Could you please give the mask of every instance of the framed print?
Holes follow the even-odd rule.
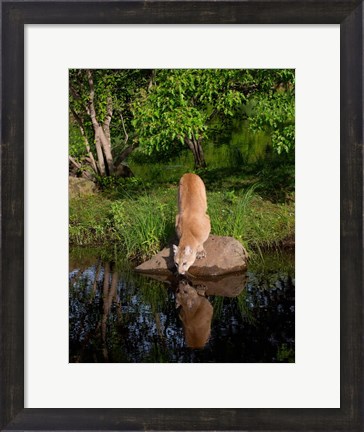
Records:
[[[1,216],[1,430],[256,430],[359,430],[363,429],[362,310],[362,284],[363,96],[363,6],[361,1],[314,2],[224,2],[175,1],[169,2],[12,2],[3,1],[2,6],[2,77]],[[270,46],[270,67],[293,68],[297,65],[278,61],[283,50],[291,51],[310,65],[312,88],[297,94],[297,117],[303,118],[304,108],[312,104],[311,111],[319,118],[322,99],[340,95],[340,114],[333,101],[334,111],[302,140],[309,149],[308,164],[299,184],[312,176],[317,201],[299,216],[307,231],[296,239],[302,245],[309,237],[312,244],[300,258],[304,265],[300,277],[309,287],[311,272],[322,255],[328,282],[312,282],[312,286],[325,292],[322,322],[315,322],[318,337],[311,346],[302,344],[302,334],[294,365],[266,365],[257,370],[248,364],[244,370],[229,364],[214,369],[208,362],[189,369],[158,364],[133,366],[72,364],[64,353],[62,334],[54,331],[53,322],[65,319],[58,293],[67,285],[64,255],[57,255],[58,246],[68,238],[65,226],[52,219],[54,226],[44,219],[58,212],[67,218],[67,197],[62,191],[65,155],[63,143],[68,141],[64,127],[58,127],[68,110],[67,102],[59,102],[57,94],[67,93],[68,69],[79,70],[86,67],[141,69],[156,67],[189,68],[244,67],[248,63],[230,62],[223,55],[230,45],[239,53],[238,40],[255,40],[254,34],[244,37],[248,25],[256,25],[248,31],[260,32],[261,46]],[[299,317],[317,318],[321,312],[313,299],[297,312]],[[45,147],[32,147],[30,143],[51,125]],[[331,133],[331,145],[320,150],[318,136]],[[321,24],[329,25],[324,45],[316,32]],[[332,203],[339,203],[340,192],[340,237],[337,229],[339,210],[325,213]],[[42,161],[40,149],[48,150],[52,144],[52,161]],[[319,236],[329,234],[325,244],[309,236],[310,227]],[[72,61],[60,68],[57,62],[65,55],[72,52]],[[286,24],[292,25],[292,39],[282,36]],[[340,57],[331,51],[330,41],[337,45],[340,37]],[[325,389],[333,397],[323,404],[319,397]],[[46,280],[40,292],[31,288],[38,285],[39,274]],[[159,63],[157,51],[162,46],[166,64]],[[338,137],[340,133],[340,188],[338,178]],[[67,367],[69,375],[62,376],[57,369],[61,363]],[[280,380],[282,372],[291,377],[290,386]],[[33,255],[32,248],[36,242],[42,245],[41,252]],[[206,61],[205,51],[222,60]],[[82,51],[89,52],[87,66],[82,61]],[[302,283],[298,292],[301,302],[305,295]],[[35,111],[29,101],[42,101]],[[304,66],[297,66],[297,72],[301,79]],[[330,319],[334,310],[341,323]],[[99,62],[95,53],[102,55],[106,63]],[[265,68],[263,63],[253,62],[254,67]],[[340,356],[338,344],[329,345],[340,337]],[[192,52],[187,52],[192,45],[200,47]],[[163,45],[169,38],[175,46]],[[54,255],[56,265],[46,259]],[[84,25],[79,36],[74,30]],[[48,212],[44,200],[54,209]],[[305,359],[314,367],[307,370]],[[124,64],[116,61],[123,54]],[[38,394],[28,392],[38,387]],[[29,304],[35,305],[35,315]]]
[[[325,168],[325,180],[330,191],[339,189],[339,27],[334,25],[324,29],[301,27],[293,30],[278,26],[140,26],[60,26],[50,27],[27,25],[25,30],[26,50],[26,104],[25,129],[27,156],[25,163],[26,183],[26,223],[33,228],[26,232],[26,339],[25,402],[28,407],[168,408],[305,407],[339,407],[339,331],[339,276],[338,237],[331,232],[339,232],[339,195],[326,194],[324,208],[317,201],[315,178],[322,178],[320,161],[331,151],[331,165]],[[113,187],[114,200],[106,188],[93,197],[67,198],[66,142],[67,136],[67,77],[71,74],[73,88],[85,82],[86,74],[94,79],[94,87],[106,77],[121,79],[137,75],[143,83],[150,74],[149,65],[155,66],[155,81],[168,75],[167,86],[172,78],[210,80],[211,85],[228,77],[236,85],[241,78],[274,78],[283,74],[291,81],[294,72],[286,67],[294,66],[298,81],[295,89],[296,109],[298,113],[296,147],[297,170],[295,185],[297,193],[296,265],[298,302],[294,304],[293,251],[283,259],[283,249],[269,257],[261,245],[263,260],[272,264],[253,270],[260,260],[251,258],[248,265],[249,279],[245,290],[243,274],[241,282],[219,281],[225,288],[237,286],[241,293],[234,297],[218,296],[216,286],[202,293],[201,286],[209,287],[206,278],[197,278],[202,305],[201,316],[212,316],[203,329],[208,340],[203,348],[190,348],[185,345],[173,285],[179,283],[173,279],[164,284],[128,269],[128,261],[121,262],[131,241],[125,236],[151,228],[141,238],[146,247],[136,250],[142,255],[165,245],[153,241],[148,232],[166,233],[161,227],[170,225],[176,205],[176,186],[182,173],[191,169],[185,153],[169,162],[147,160],[148,176],[157,170],[159,184],[136,170],[146,169],[128,157],[130,169],[137,175]],[[213,235],[239,237],[246,248],[244,232],[258,220],[260,231],[265,219],[292,235],[293,199],[273,200],[272,193],[277,187],[261,188],[261,201],[242,182],[251,181],[237,159],[234,178],[224,175],[221,169],[235,170],[223,146],[212,145],[212,154],[206,142],[203,146],[208,168],[197,172],[206,183],[208,206]],[[67,324],[64,320],[68,299],[64,288],[67,284],[67,206],[70,216],[69,358],[65,356],[68,343]],[[106,223],[99,216],[96,230],[89,226],[83,231],[81,207],[90,216],[90,204],[96,209],[106,205]],[[100,239],[101,247],[89,251],[87,268],[76,254],[78,242],[87,245],[77,249],[85,256],[89,236],[102,232],[104,226],[108,230]],[[264,297],[264,279],[281,286],[268,298],[258,300],[260,291]],[[53,179],[46,207],[38,191],[42,190],[44,177]],[[321,324],[320,307],[310,305],[314,296],[316,305],[324,305],[328,295],[331,307],[325,313],[325,325]],[[189,391],[185,374],[200,384],[200,392],[184,397]],[[291,162],[278,154],[279,167],[290,180]],[[90,371],[103,399],[87,391]],[[94,51],[102,51],[106,64],[97,58],[92,70],[87,70]],[[52,164],[42,158],[49,151],[49,136],[52,136]],[[119,54],[116,41],[133,40]],[[107,387],[112,380],[114,387],[126,390],[116,396]],[[44,309],[44,299],[51,294],[53,307]],[[181,390],[169,399],[171,382]],[[298,336],[297,357],[293,358],[295,329]],[[218,188],[217,182],[234,182],[234,187]],[[290,184],[280,183],[279,192],[289,193]],[[267,196],[271,197],[269,208],[274,210],[275,222],[267,211]],[[80,51],[79,34],[90,43]],[[218,177],[212,165],[218,151],[221,155],[217,163]],[[299,208],[320,209],[319,214],[307,209],[303,220]],[[309,256],[311,264],[309,273],[301,257]],[[219,395],[206,391],[212,384],[220,389]],[[69,396],[65,384],[73,382],[74,390]],[[260,163],[255,177],[267,172]],[[244,169],[257,170],[247,159]],[[109,233],[110,250],[102,246]],[[320,267],[332,268],[330,275],[320,271]],[[315,395],[310,390],[312,381],[318,386]],[[239,45],[240,40],[252,40],[254,44]],[[263,149],[267,139],[264,135],[258,146]],[[310,321],[305,320],[304,310],[310,310]],[[54,279],[54,260],[60,274]],[[280,53],[274,51],[275,46],[287,47]],[[275,69],[253,69],[268,64]],[[250,239],[260,239],[251,228]],[[140,335],[140,343],[134,345],[135,333]],[[51,92],[44,83],[56,83]],[[43,279],[37,277],[41,261]],[[126,202],[123,196],[132,196],[136,186],[133,199]],[[41,112],[43,128],[37,128]],[[320,252],[322,246],[328,248],[324,257]],[[279,381],[281,391],[272,393]],[[132,131],[129,119],[124,129]],[[311,62],[316,66],[313,81]],[[249,310],[240,308],[238,304],[249,305]],[[145,184],[134,183],[138,176]],[[49,353],[44,355],[44,339]],[[275,280],[278,268],[281,282]],[[143,381],[150,384],[141,391]],[[125,212],[129,203],[134,210]],[[149,126],[142,115],[142,125]],[[48,230],[54,223],[58,230]],[[114,69],[108,69],[110,58]],[[226,325],[235,322],[230,331]],[[53,281],[50,294],[48,281]],[[113,118],[111,128],[118,122]],[[107,39],[107,46],[99,44]],[[325,336],[325,345],[319,342]]]

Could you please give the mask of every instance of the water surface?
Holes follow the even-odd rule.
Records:
[[[290,253],[269,254],[251,264],[246,274],[233,275],[223,280],[197,281],[180,280],[163,282],[135,273],[131,265],[119,259],[111,259],[96,251],[84,256],[71,251],[69,279],[69,362],[252,362],[295,362],[295,311],[294,256]]]

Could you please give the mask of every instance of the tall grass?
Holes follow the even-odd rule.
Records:
[[[137,200],[120,201],[116,201],[111,204],[111,219],[113,230],[115,237],[123,246],[128,257],[135,257],[146,258],[158,252],[167,242],[174,232],[174,212],[171,203],[162,203],[158,201],[152,196],[143,196]]]
[[[119,195],[120,198],[111,200],[101,195],[90,198],[79,198],[70,201],[70,243],[74,245],[108,245],[115,248],[128,258],[147,259],[169,244],[175,237],[175,216],[177,212],[176,187],[162,186],[142,195],[130,194]],[[255,186],[238,190],[208,192],[208,211],[211,221],[211,234],[233,237],[242,242],[252,256],[263,248],[278,248],[283,240],[294,235],[294,203],[277,204],[263,199],[255,192]]]
[[[242,242],[252,256],[257,253],[261,256],[263,248],[268,248],[275,249],[281,246],[282,241],[294,235],[294,203],[284,204],[274,204],[261,198],[255,191],[258,185],[253,185],[247,189],[236,193],[233,191],[223,193],[219,192],[209,194],[209,206],[208,211],[211,220],[212,232],[217,235],[231,236]]]
[[[238,240],[243,241],[245,237],[245,230],[248,225],[247,218],[249,214],[250,205],[254,196],[254,186],[237,194],[233,191],[223,193],[219,192],[215,193],[209,195],[209,204],[208,211],[211,220],[212,232],[217,235],[226,235],[234,237]]]

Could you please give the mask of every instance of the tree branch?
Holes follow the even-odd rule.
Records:
[[[126,130],[124,121],[122,113],[120,113],[120,115],[122,123],[123,129],[125,136],[125,141],[124,139],[125,144],[127,143],[128,139],[129,138],[127,133]]]
[[[98,130],[99,124],[96,118],[96,112],[94,104],[94,94],[95,96],[93,77],[90,69],[86,69],[86,72],[89,84],[89,90],[90,88],[89,95],[89,101],[88,108],[89,112],[88,112],[91,118],[93,126],[95,130],[95,132],[97,128]]]
[[[150,91],[154,83],[156,74],[156,70],[154,69],[153,68],[150,79],[148,86],[148,91]]]
[[[81,169],[81,165],[71,156],[69,156],[69,160],[77,169]]]
[[[75,99],[80,100],[81,98],[79,94],[76,90],[72,85],[71,83],[69,86],[70,91],[72,95]]]
[[[82,171],[82,165],[77,162],[73,157],[69,156],[69,160],[76,168],[82,172],[82,177],[92,180],[92,175],[86,171]]]
[[[135,143],[129,146],[125,149],[123,151],[120,155],[119,158],[121,161],[121,162],[125,160],[130,153],[136,148],[139,146],[137,145],[139,144]]]
[[[110,125],[113,113],[112,97],[108,96],[107,101],[107,114],[103,125],[105,134],[109,142],[110,144],[111,142],[110,129]]]

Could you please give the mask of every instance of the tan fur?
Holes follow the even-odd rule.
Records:
[[[201,178],[197,175],[189,173],[182,176],[179,183],[178,202],[178,208],[179,212],[176,217],[176,231],[179,238],[179,247],[173,245],[174,255],[174,259],[177,269],[180,274],[184,274],[196,260],[207,256],[203,246],[210,233],[210,217],[206,214],[207,208],[207,203],[205,186]]]
[[[209,339],[211,331],[211,324],[213,313],[213,307],[206,297],[198,295],[196,289],[190,285],[182,282],[179,285],[176,295],[176,305],[177,307],[181,306],[180,317],[183,325],[186,343],[189,348],[202,348],[205,346]]]

